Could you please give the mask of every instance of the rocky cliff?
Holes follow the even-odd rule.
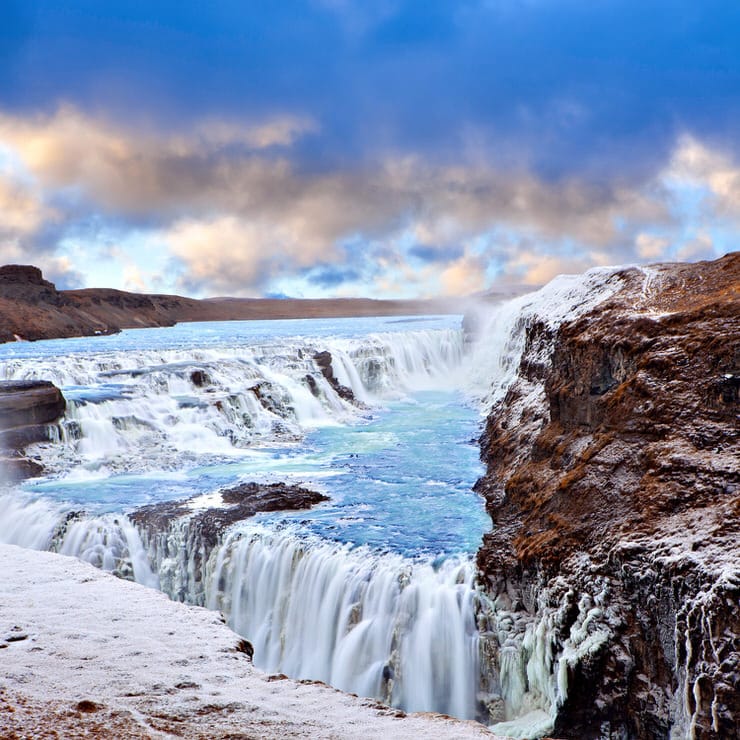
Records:
[[[738,393],[740,386],[740,253],[714,262],[624,270],[610,278],[619,282],[609,298],[574,319],[557,325],[533,313],[523,326],[524,344],[515,380],[491,410],[481,442],[488,473],[478,484],[494,524],[477,558],[492,597],[489,628],[495,644],[495,675],[490,688],[494,720],[529,713],[541,731],[572,738],[727,738],[740,736],[740,436]]]
[[[0,343],[18,339],[31,340],[110,334],[129,328],[170,326],[178,322],[265,319],[277,319],[401,315],[457,312],[460,306],[442,301],[419,300],[323,299],[254,299],[220,298],[200,300],[173,295],[140,294],[109,289],[57,290],[53,283],[44,280],[40,270],[33,266],[7,265],[0,267]]]

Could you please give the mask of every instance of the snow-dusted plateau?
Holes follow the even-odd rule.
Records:
[[[273,737],[731,738],[739,736],[740,532],[740,254],[712,262],[635,268],[604,268],[557,279],[538,291],[503,302],[483,301],[464,316],[195,323],[95,337],[8,343],[0,347],[0,407],[5,473],[0,502],[0,733],[12,737]]]

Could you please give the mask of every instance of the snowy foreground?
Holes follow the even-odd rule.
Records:
[[[194,738],[422,738],[496,738],[482,726],[437,715],[409,715],[316,683],[303,683],[259,672],[236,647],[240,640],[212,611],[176,603],[159,592],[115,577],[72,558],[0,544],[0,736],[25,738],[102,736],[113,738],[183,737]]]

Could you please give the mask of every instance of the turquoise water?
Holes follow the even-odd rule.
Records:
[[[489,524],[481,498],[470,489],[482,471],[475,440],[479,433],[479,412],[443,377],[426,389],[405,388],[394,398],[375,398],[368,406],[305,432],[300,441],[263,440],[227,455],[198,454],[197,443],[182,464],[136,471],[136,459],[127,460],[129,470],[118,470],[102,455],[93,462],[78,460],[56,477],[26,483],[25,490],[93,513],[124,512],[155,502],[186,499],[247,481],[284,481],[321,490],[331,500],[309,511],[258,515],[257,519],[278,528],[286,524],[308,534],[352,546],[367,545],[377,551],[425,558],[476,551]],[[392,334],[396,343],[409,349],[403,338],[419,331],[450,330],[460,319],[451,317],[426,317],[415,319],[359,319],[188,324],[166,329],[127,331],[118,336],[56,341],[0,348],[6,359],[26,365],[58,358],[66,378],[84,377],[85,382],[68,382],[63,389],[68,400],[78,402],[88,414],[98,408],[104,417],[107,407],[125,400],[135,414],[173,394],[161,382],[141,396],[142,370],[166,373],[169,384],[188,377],[187,351],[209,349],[210,374],[219,372],[218,347],[228,348],[229,376],[223,371],[224,382],[244,384],[233,367],[234,354],[268,340],[279,345],[280,362],[285,364],[285,356],[301,358],[304,344],[331,339],[360,341],[373,330]],[[111,378],[110,368],[131,363],[137,368],[128,378]],[[160,454],[156,437],[135,453],[144,457]],[[167,409],[154,419],[163,429],[174,424]],[[157,350],[177,350],[176,363],[156,354]],[[276,361],[260,358],[268,372],[275,373]],[[392,371],[402,360],[393,355],[387,362]],[[209,401],[205,392],[198,402]]]
[[[289,522],[327,539],[412,556],[445,553],[475,552],[488,522],[481,499],[470,488],[482,471],[474,438],[478,435],[478,415],[455,391],[422,391],[373,413],[369,418],[350,426],[325,427],[309,433],[303,442],[293,446],[254,449],[245,457],[177,472],[117,475],[86,480],[72,477],[27,484],[26,489],[82,507],[91,512],[125,511],[150,503],[188,498],[247,480],[284,480],[317,488],[332,499],[310,511],[259,515],[262,522]]]

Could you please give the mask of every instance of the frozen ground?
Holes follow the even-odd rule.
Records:
[[[408,715],[315,683],[303,683],[259,672],[237,648],[240,638],[221,622],[218,613],[173,602],[157,591],[119,579],[72,558],[0,544],[0,735],[4,738],[98,737],[111,738],[352,738],[398,740],[405,738],[496,738],[482,726],[437,715]]]

